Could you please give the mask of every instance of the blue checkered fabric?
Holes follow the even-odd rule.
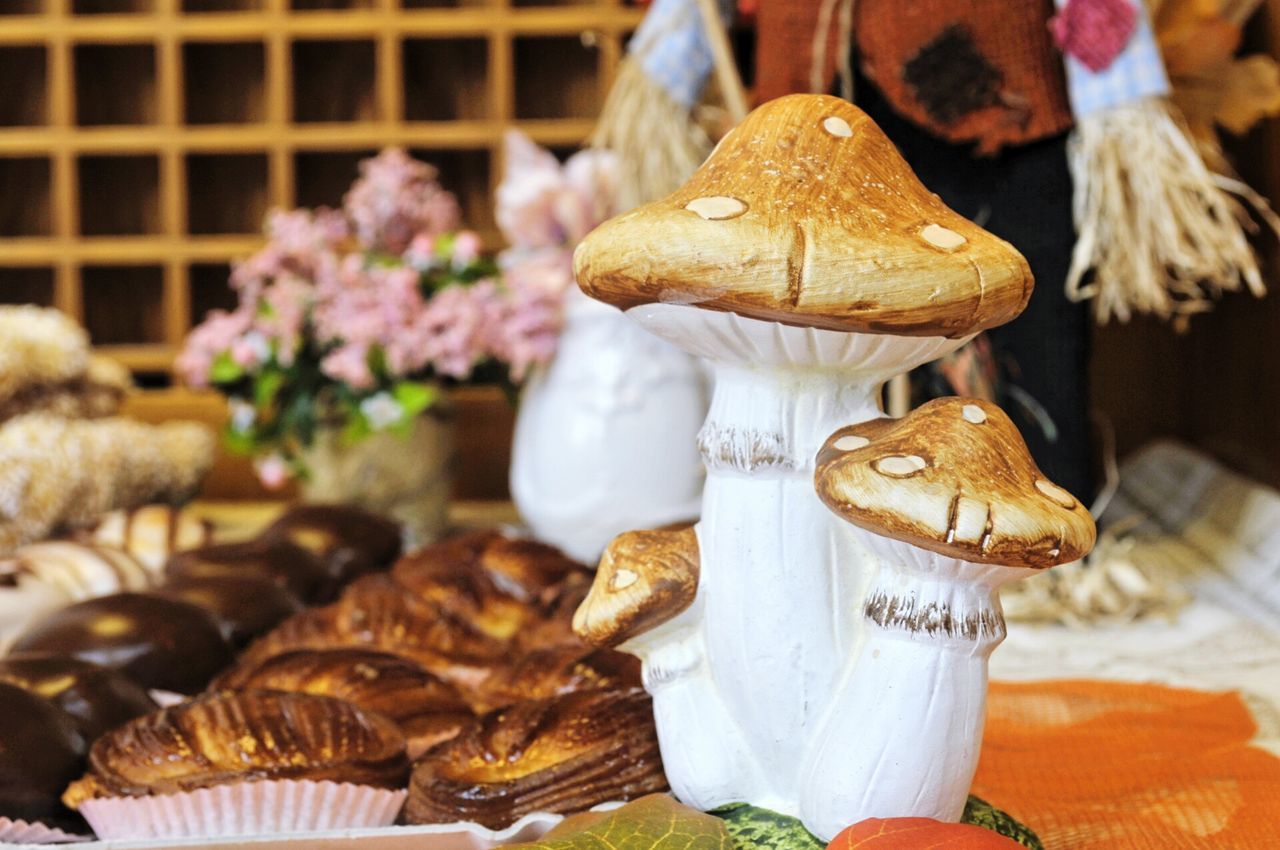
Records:
[[[640,62],[645,74],[685,108],[692,108],[698,101],[712,71],[713,61],[696,0],[655,0],[628,46],[628,52]],[[722,16],[727,5],[721,1]]]
[[[1146,97],[1167,95],[1170,89],[1159,48],[1144,4],[1138,1],[1136,27],[1125,48],[1110,66],[1096,73],[1069,55],[1065,56],[1069,95],[1074,115],[1078,120],[1092,113]],[[1056,0],[1058,7],[1064,6],[1067,0]]]

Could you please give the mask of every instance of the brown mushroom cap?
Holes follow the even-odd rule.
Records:
[[[959,398],[942,398],[927,403],[900,420],[879,419],[842,429],[831,435],[818,455],[814,482],[819,496],[837,515],[870,532],[964,561],[1020,567],[1044,568],[1080,558],[1089,551],[1095,540],[1095,525],[1088,511],[1069,493],[1046,479],[1036,466],[1018,430],[1002,410],[990,402]]]
[[[700,569],[699,545],[694,529],[687,528],[679,531],[648,530],[627,532],[613,539],[604,553],[589,594],[575,613],[572,627],[579,637],[595,645],[613,647],[672,619],[691,605],[696,593]]]
[[[679,303],[792,325],[846,331],[960,338],[1009,321],[1025,308],[1033,283],[1028,264],[1014,248],[949,209],[920,183],[894,146],[867,115],[847,101],[824,95],[791,95],[763,104],[727,135],[690,180],[673,194],[604,223],[582,242],[575,253],[575,274],[584,293],[624,309],[650,303]]]

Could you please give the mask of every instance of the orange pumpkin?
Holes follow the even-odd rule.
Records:
[[[842,830],[829,844],[827,850],[948,850],[1025,850],[1019,843],[985,828],[964,824],[942,822],[926,818],[897,818],[887,819],[871,818]]]

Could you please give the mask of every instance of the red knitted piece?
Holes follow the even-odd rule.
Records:
[[[1075,58],[1095,73],[1106,69],[1124,49],[1134,31],[1137,20],[1137,11],[1131,0],[1068,0],[1062,10],[1050,20],[1049,25],[1055,41],[1063,52]]]

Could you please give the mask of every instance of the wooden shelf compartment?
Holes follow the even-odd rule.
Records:
[[[293,121],[303,123],[326,122],[368,122],[380,119],[376,92],[376,43],[371,40],[307,40],[295,40],[292,45],[293,93]]]
[[[71,0],[70,6],[73,14],[80,15],[125,14],[147,13],[155,10],[155,0]]]
[[[0,88],[0,126],[40,126],[48,123],[48,73],[47,50],[43,45],[0,45],[0,80],[4,81]]]
[[[0,238],[48,236],[52,234],[51,163],[48,157],[0,157]]]
[[[262,11],[264,0],[181,0],[181,11],[185,13],[247,12]]]
[[[236,307],[237,301],[236,293],[229,285],[230,263],[194,263],[187,267],[187,274],[190,290],[188,321],[191,326],[198,324],[213,310],[231,311]]]
[[[492,101],[488,71],[489,44],[485,38],[412,38],[403,42],[404,118],[408,121],[435,121],[480,120],[492,117]]]
[[[514,93],[515,117],[519,119],[584,118],[597,115],[602,101],[598,74],[599,50],[578,36],[565,36],[520,36],[514,40]]]
[[[137,125],[154,124],[157,120],[156,81],[156,49],[154,45],[141,43],[121,44],[86,43],[74,46],[76,124],[87,127],[109,125]]]
[[[81,296],[84,309],[86,327],[94,344],[99,346],[122,345],[152,345],[164,343],[164,316],[163,269],[159,266],[103,265],[81,267],[80,272]]]
[[[52,306],[55,301],[55,278],[54,269],[50,267],[24,267],[0,266],[0,304],[37,304],[41,306]]]
[[[268,208],[268,157],[266,153],[252,154],[191,154],[186,159],[187,233],[194,235],[237,234],[253,234],[261,232],[261,225]]]
[[[80,212],[79,233],[83,236],[123,236],[161,234],[158,157],[154,155],[97,155],[80,157],[77,163],[80,194]]]
[[[265,45],[259,42],[186,42],[182,48],[184,83],[184,115],[187,125],[249,124],[266,120]]]

